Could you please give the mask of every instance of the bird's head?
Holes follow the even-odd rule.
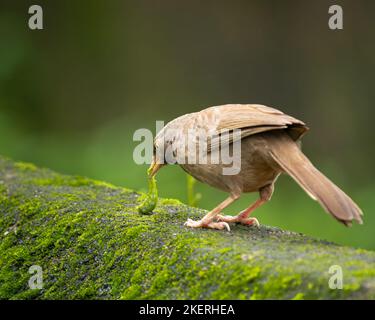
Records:
[[[165,163],[160,162],[160,158],[159,160],[154,153],[150,166],[148,170],[148,174],[150,178],[154,177],[158,171],[159,171],[161,167],[165,165]]]
[[[156,175],[156,174],[160,169],[160,168],[164,166],[168,163],[167,162],[165,158],[165,151],[164,153],[166,142],[165,144],[164,135],[160,133],[156,136],[156,137],[153,144],[153,154],[152,159],[148,172],[149,177],[151,178]]]
[[[153,156],[151,164],[149,170],[149,176],[152,177],[157,173],[160,168],[168,164],[178,164],[180,159],[179,157],[184,158],[186,152],[185,145],[186,132],[185,131],[185,121],[189,118],[189,114],[186,114],[167,123],[159,132],[156,136],[154,140],[153,147]]]

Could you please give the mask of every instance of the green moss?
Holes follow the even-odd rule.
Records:
[[[18,162],[14,164],[15,168],[20,169],[18,170],[32,171],[36,171],[37,169],[37,168],[34,164],[23,162]]]
[[[302,293],[298,293],[291,299],[294,300],[303,300],[304,298],[304,294]]]
[[[7,299],[271,299],[324,299],[375,298],[375,254],[368,251],[344,247],[267,226],[259,228],[240,226],[233,226],[231,233],[212,230],[193,230],[182,226],[187,218],[197,219],[206,213],[202,210],[186,206],[174,199],[161,199],[151,215],[141,215],[136,211],[143,194],[85,178],[64,176],[45,169],[38,169],[28,165],[18,164],[0,157],[0,298]],[[341,265],[344,273],[344,290],[332,290],[328,287],[329,269],[333,265]],[[27,284],[31,276],[28,271],[33,264],[43,267],[43,289],[30,289]]]

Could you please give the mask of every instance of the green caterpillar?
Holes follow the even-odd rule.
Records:
[[[148,193],[145,200],[137,207],[138,212],[142,214],[150,214],[155,208],[157,204],[158,198],[158,193],[155,176],[151,177],[150,178],[151,168],[150,167],[147,172],[148,174],[148,184],[149,188]]]

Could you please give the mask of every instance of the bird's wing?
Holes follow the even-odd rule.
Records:
[[[217,106],[206,109],[200,112],[205,113],[207,112],[215,114],[216,122],[216,129],[217,135],[212,136],[208,149],[213,150],[220,145],[220,133],[237,129],[241,129],[240,139],[258,133],[278,129],[286,129],[294,141],[297,140],[309,129],[303,122],[284,113],[276,109],[261,105],[255,104],[229,104],[227,105]],[[234,141],[233,135],[229,137],[228,143],[230,143]]]
[[[225,130],[242,129],[266,126],[266,127],[275,126],[288,126],[297,125],[306,126],[303,122],[290,116],[285,114],[279,110],[261,105],[251,104],[253,105],[237,104],[225,105],[217,107],[213,107],[218,109],[220,113],[220,120],[218,130]]]

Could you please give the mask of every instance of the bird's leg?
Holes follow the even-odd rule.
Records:
[[[203,217],[201,220],[197,221],[190,219],[187,220],[184,225],[189,227],[196,228],[209,228],[223,230],[221,229],[226,229],[230,232],[230,228],[227,222],[224,221],[214,222],[214,220],[219,213],[232,203],[239,198],[239,194],[232,194],[215,208]]]
[[[264,187],[263,187],[259,190],[260,198],[254,202],[251,206],[241,212],[236,216],[227,216],[219,215],[217,216],[217,220],[221,222],[234,223],[240,223],[246,225],[254,225],[259,226],[259,221],[255,218],[249,217],[250,214],[256,209],[271,199],[274,187],[273,184],[271,184]]]

